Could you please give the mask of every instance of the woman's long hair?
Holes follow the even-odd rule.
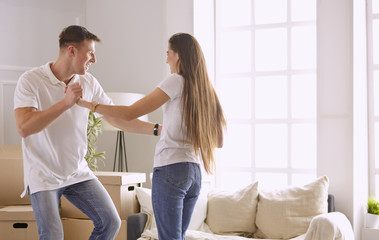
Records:
[[[194,153],[197,155],[200,153],[203,160],[204,167],[207,173],[214,173],[215,167],[214,149],[218,146],[218,140],[220,135],[222,140],[222,131],[226,124],[222,108],[217,95],[209,78],[203,53],[199,44],[195,38],[189,34],[183,33],[176,33],[169,40],[169,47],[180,56],[177,65],[178,72],[184,79],[184,83],[182,97],[182,107],[183,105],[182,119],[187,129],[187,140],[192,143]]]

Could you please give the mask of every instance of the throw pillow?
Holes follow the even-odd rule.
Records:
[[[155,218],[154,217],[152,205],[151,193],[151,189],[139,187],[136,188],[136,193],[138,201],[140,205],[140,211],[141,213],[145,213],[148,216],[144,231],[145,230],[148,230],[156,228]]]
[[[198,230],[204,222],[206,218],[207,212],[207,196],[208,190],[207,192],[206,188],[202,187],[200,194],[195,206],[191,219],[188,229],[189,230]]]
[[[327,203],[329,182],[327,177],[324,176],[317,179],[317,180],[302,187],[291,187],[283,189],[271,191],[260,191],[258,199],[258,203],[256,221],[258,229],[254,237],[261,238],[288,239],[306,233],[312,218],[320,214],[327,213]]]
[[[136,190],[136,195],[141,207],[141,212],[147,214],[148,218],[147,222],[145,226],[145,230],[151,230],[156,229],[156,224],[153,211],[152,204],[151,193],[151,189],[139,187]],[[196,203],[191,219],[188,230],[198,230],[203,224],[206,217],[207,211],[207,193],[205,189],[202,189],[200,193],[199,197]]]
[[[249,185],[235,192],[216,190],[211,191],[208,195],[208,212],[206,222],[213,233],[217,234],[240,235],[244,235],[254,233],[256,230],[255,220],[257,203],[258,189],[258,182]]]

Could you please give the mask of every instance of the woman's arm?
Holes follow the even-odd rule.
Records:
[[[129,106],[122,106],[97,104],[88,102],[82,99],[78,100],[78,105],[82,107],[86,107],[92,111],[99,113],[107,117],[126,120],[126,121],[130,121],[144,115],[149,113],[157,109],[170,99],[168,95],[160,89],[156,87],[156,89],[146,96],[135,103]]]
[[[114,126],[127,132],[144,134],[153,135],[154,129],[155,124],[149,122],[145,122],[138,119],[137,118],[144,115],[149,113],[155,110],[161,106],[170,99],[169,98],[168,95],[160,89],[156,88],[155,90],[146,96],[130,106],[118,106],[98,104],[89,102],[82,99],[78,100],[78,105],[89,109],[92,111],[102,114],[104,119]],[[161,130],[162,126],[158,126],[158,135],[160,135]]]
[[[145,134],[150,135],[154,135],[154,128],[155,124],[154,123],[142,121],[138,119],[130,120],[132,121],[127,121],[123,119],[119,119],[107,117],[102,117],[109,123],[114,126],[126,132],[133,133]],[[163,126],[159,125],[158,130],[158,136],[160,135],[162,127]]]

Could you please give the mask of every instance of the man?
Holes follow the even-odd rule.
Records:
[[[25,189],[22,195],[29,194],[36,219],[40,238],[52,240],[63,239],[63,230],[59,212],[59,202],[62,195],[93,220],[95,226],[90,239],[114,239],[118,232],[121,224],[120,218],[110,196],[89,168],[84,158],[87,151],[87,137],[86,133],[89,110],[75,104],[81,97],[88,101],[93,102],[93,111],[99,102],[103,104],[112,104],[111,99],[107,97],[99,83],[88,71],[90,65],[96,62],[95,51],[95,42],[100,42],[99,38],[81,26],[72,25],[62,30],[59,37],[59,55],[56,61],[28,71],[21,76],[16,87],[14,98],[14,111],[17,129],[22,137],[22,143],[24,162],[24,177]]]

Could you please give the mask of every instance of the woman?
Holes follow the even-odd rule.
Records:
[[[201,190],[201,176],[200,163],[204,166],[206,173],[213,173],[215,167],[214,152],[215,147],[222,147],[223,141],[223,129],[226,124],[221,106],[216,93],[209,79],[203,54],[199,44],[195,38],[189,34],[183,33],[177,33],[170,38],[167,54],[167,62],[170,66],[171,74],[157,86],[155,90],[148,95],[131,106],[115,106],[101,105],[80,100],[78,104],[104,115],[112,123],[127,131],[158,135],[162,136],[157,144],[154,160],[154,170],[152,184],[152,202],[158,230],[159,239],[167,240],[176,239],[184,239],[185,233],[189,225],[193,210]],[[153,126],[146,123],[132,129],[128,128],[128,122],[153,111],[163,105],[163,128],[157,124]]]

